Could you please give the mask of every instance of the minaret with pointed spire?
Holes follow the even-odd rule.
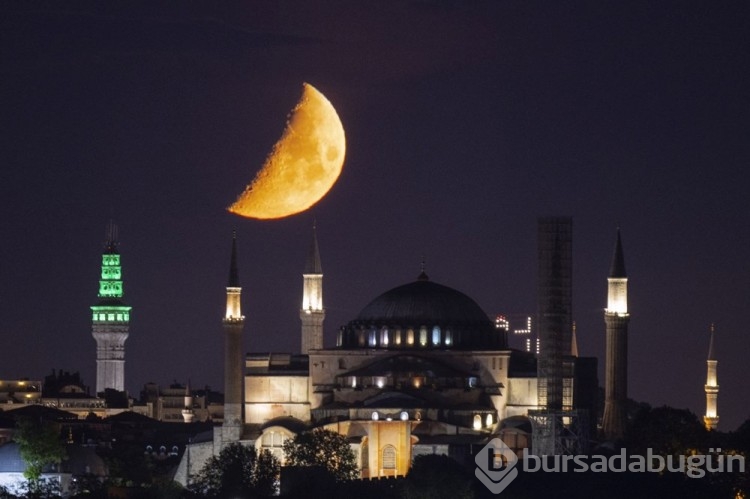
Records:
[[[571,350],[570,355],[575,358],[579,357],[579,353],[577,339],[577,328],[576,323],[574,320],[572,323],[571,346]]]
[[[615,249],[608,279],[608,304],[604,314],[606,327],[605,397],[605,404],[602,425],[605,438],[612,440],[622,438],[625,430],[627,419],[626,409],[627,395],[627,385],[628,325],[630,317],[628,312],[627,277],[619,227],[618,229]]]
[[[125,390],[124,368],[125,364],[125,342],[129,335],[129,322],[131,307],[122,302],[123,292],[122,270],[118,248],[117,227],[111,220],[107,227],[103,253],[99,286],[98,301],[96,305],[90,307],[92,312],[92,334],[97,344],[97,366],[96,393],[102,393],[106,389]]]
[[[241,290],[237,261],[237,242],[236,233],[233,234],[229,278],[226,290],[226,311],[222,323],[222,327],[224,335],[224,365],[225,369],[224,388],[224,413],[222,429],[222,442],[232,442],[237,441],[241,438],[243,420],[242,415],[242,409],[243,364],[242,339],[245,318],[241,312]]]
[[[718,362],[715,356],[714,344],[715,336],[715,326],[711,323],[710,330],[710,338],[707,362],[707,377],[705,386],[706,400],[706,413],[704,417],[704,424],[708,430],[716,430],[719,420],[717,403],[719,388],[717,374],[717,366]]]
[[[323,275],[319,251],[315,224],[313,224],[313,233],[309,251],[303,275],[303,290],[302,305],[300,310],[301,328],[301,354],[307,354],[312,350],[323,348],[323,322],[325,318],[325,311],[323,307]]]
[[[184,403],[184,407],[182,411],[181,411],[183,419],[185,423],[190,423],[194,420],[193,398],[189,380],[185,388]]]

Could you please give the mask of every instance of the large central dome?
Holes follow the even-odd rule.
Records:
[[[390,349],[409,348],[505,348],[505,336],[496,329],[486,314],[475,301],[463,293],[452,288],[431,282],[423,272],[416,281],[392,289],[380,295],[365,306],[355,319],[340,330],[339,345],[344,347],[386,348]]]

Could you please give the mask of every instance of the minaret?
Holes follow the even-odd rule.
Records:
[[[229,278],[226,290],[226,312],[223,320],[225,381],[224,386],[224,416],[222,428],[222,442],[228,442],[239,441],[242,429],[242,404],[243,370],[242,335],[245,317],[241,314],[241,289],[237,264],[237,254],[236,233],[233,233]]]
[[[120,256],[118,252],[117,227],[111,220],[106,229],[106,239],[102,256],[101,274],[97,304],[90,307],[92,312],[92,334],[97,344],[97,369],[96,390],[98,394],[103,392],[108,388],[121,391],[125,390],[124,374],[125,360],[125,342],[129,335],[129,322],[131,307],[126,305],[122,300],[123,294],[123,286]]]
[[[314,223],[311,243],[303,275],[303,290],[302,305],[300,310],[301,328],[301,354],[308,354],[311,350],[323,348],[323,323],[325,316],[323,305],[323,275],[317,239],[316,228]]]
[[[711,323],[710,332],[710,338],[707,362],[707,377],[705,386],[706,400],[706,413],[704,417],[704,424],[708,430],[716,430],[719,420],[717,403],[719,388],[717,374],[717,366],[718,362],[715,356],[714,345],[715,327]]]
[[[185,388],[184,401],[184,407],[182,411],[181,411],[183,419],[185,423],[190,423],[194,420],[193,399],[189,380]]]
[[[577,329],[575,320],[572,324],[571,345],[571,350],[570,355],[575,358],[579,357],[579,353],[577,339]]]
[[[619,228],[618,228],[615,249],[608,279],[608,304],[605,310],[606,336],[605,391],[605,405],[602,425],[605,438],[613,440],[622,437],[626,428],[627,374],[627,355],[628,347],[627,338],[629,318],[627,298],[627,277],[626,273]]]

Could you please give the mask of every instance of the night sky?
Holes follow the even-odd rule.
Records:
[[[240,8],[175,2],[170,7],[118,2],[26,4],[0,6],[0,339],[0,379],[41,378],[56,368],[79,372],[95,388],[95,349],[88,308],[96,302],[104,229],[110,217],[119,224],[126,302],[133,306],[130,336],[126,344],[126,387],[136,396],[145,382],[185,382],[222,389],[222,320],[233,228],[237,230],[247,351],[298,351],[303,267],[315,218],[324,268],[325,344],[334,345],[336,331],[378,294],[416,278],[423,255],[430,278],[471,295],[489,315],[536,313],[536,224],[538,216],[574,217],[574,311],[581,355],[599,357],[603,383],[605,281],[619,224],[630,282],[630,397],[653,404],[689,408],[702,417],[709,324],[717,323],[720,429],[732,430],[750,416],[748,381],[750,286],[748,203],[750,148],[750,8],[746,2],[657,2],[393,1],[242,2]],[[225,210],[260,168],[301,93],[303,81],[316,86],[337,108],[347,134],[347,157],[340,180],[313,210],[279,221],[256,221],[233,216]]]

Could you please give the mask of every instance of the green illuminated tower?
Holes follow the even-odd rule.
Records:
[[[101,278],[99,282],[99,300],[96,305],[91,306],[92,314],[92,334],[97,344],[97,369],[96,392],[101,393],[110,388],[124,392],[125,342],[129,334],[129,322],[131,307],[126,305],[122,300],[123,294],[123,285],[120,258],[117,248],[117,227],[110,221],[107,228],[106,239],[102,256]]]

